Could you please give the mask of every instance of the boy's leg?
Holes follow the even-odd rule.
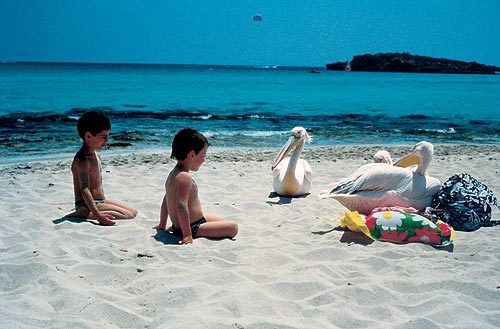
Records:
[[[134,217],[137,215],[138,211],[134,208],[124,203],[118,201],[105,199],[104,203],[108,203],[125,209],[129,211]]]
[[[96,205],[100,212],[104,214],[110,214],[116,219],[131,219],[136,217],[137,211],[130,207],[123,207],[123,204],[118,202],[106,199],[103,203],[100,203]]]
[[[89,212],[86,206],[83,206],[78,209],[64,216],[67,217],[84,218],[88,218],[89,216]]]
[[[226,220],[222,217],[217,215],[211,214],[205,214],[204,217],[207,221],[207,222],[218,221],[223,221]]]
[[[222,238],[232,238],[236,236],[238,232],[238,226],[236,222],[224,220],[222,217],[215,215],[205,215],[206,223],[201,224],[197,232],[194,237]]]

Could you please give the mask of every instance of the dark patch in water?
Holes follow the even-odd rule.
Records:
[[[148,105],[132,104],[124,104],[124,107],[131,108],[146,108],[147,106]]]
[[[417,140],[456,143],[499,143],[500,126],[497,121],[472,120],[466,121],[441,117],[431,117],[419,114],[394,117],[377,114],[350,113],[316,116],[294,114],[282,115],[264,111],[220,111],[214,114],[208,111],[179,109],[165,109],[158,111],[134,110],[116,110],[108,106],[86,108],[75,107],[62,114],[43,112],[31,114],[25,113],[15,113],[0,117],[0,154],[23,152],[29,153],[46,152],[74,152],[82,145],[76,131],[76,121],[85,111],[94,110],[102,112],[109,116],[112,124],[109,145],[116,148],[123,147],[169,147],[176,131],[183,127],[192,127],[208,134],[212,144],[221,147],[280,147],[292,127],[299,125],[304,126],[314,137],[314,145],[357,144],[375,143],[386,144],[408,142],[413,143]]]

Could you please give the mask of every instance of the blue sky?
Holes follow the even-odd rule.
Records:
[[[354,55],[384,52],[408,52],[412,54],[478,62],[484,64],[500,66],[500,0],[353,0],[349,1],[303,0],[215,0],[209,1],[193,0],[0,0],[0,61],[40,61],[130,63],[197,64],[313,66],[323,66],[327,63],[349,60]],[[252,19],[255,14],[261,14],[263,18],[259,23]]]

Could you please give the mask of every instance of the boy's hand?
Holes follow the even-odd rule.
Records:
[[[162,225],[159,224],[155,226],[151,229],[160,230],[165,230],[166,227]]]
[[[101,225],[106,226],[112,226],[116,224],[116,223],[111,220],[111,219],[115,218],[113,216],[109,214],[105,214],[97,218],[98,221]]]
[[[172,226],[170,226],[167,228],[164,226],[159,224],[155,226],[151,229],[162,230],[163,230],[170,233],[173,233],[173,229]]]
[[[184,245],[187,244],[191,244],[193,243],[193,239],[192,235],[188,235],[190,236],[183,237],[182,241],[179,243]]]

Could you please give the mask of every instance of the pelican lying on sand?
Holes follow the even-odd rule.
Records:
[[[363,214],[370,214],[375,207],[394,206],[412,207],[422,211],[431,204],[433,196],[438,190],[441,184],[439,180],[425,174],[433,155],[433,144],[423,141],[415,145],[411,154],[401,159],[393,166],[386,163],[373,163],[362,166],[349,177],[344,179],[324,197],[334,198],[350,210],[356,210]],[[417,165],[416,170],[406,167]]]
[[[310,192],[312,184],[312,171],[309,163],[305,160],[300,158],[305,142],[310,143],[312,139],[303,127],[294,127],[291,132],[291,136],[279,152],[274,160],[272,164],[273,176],[273,188],[278,195],[290,197],[300,196]],[[288,158],[285,157],[293,150],[293,154]]]
[[[386,163],[392,165],[393,163],[392,158],[389,152],[385,150],[381,150],[376,152],[373,159],[374,161],[374,163]]]

